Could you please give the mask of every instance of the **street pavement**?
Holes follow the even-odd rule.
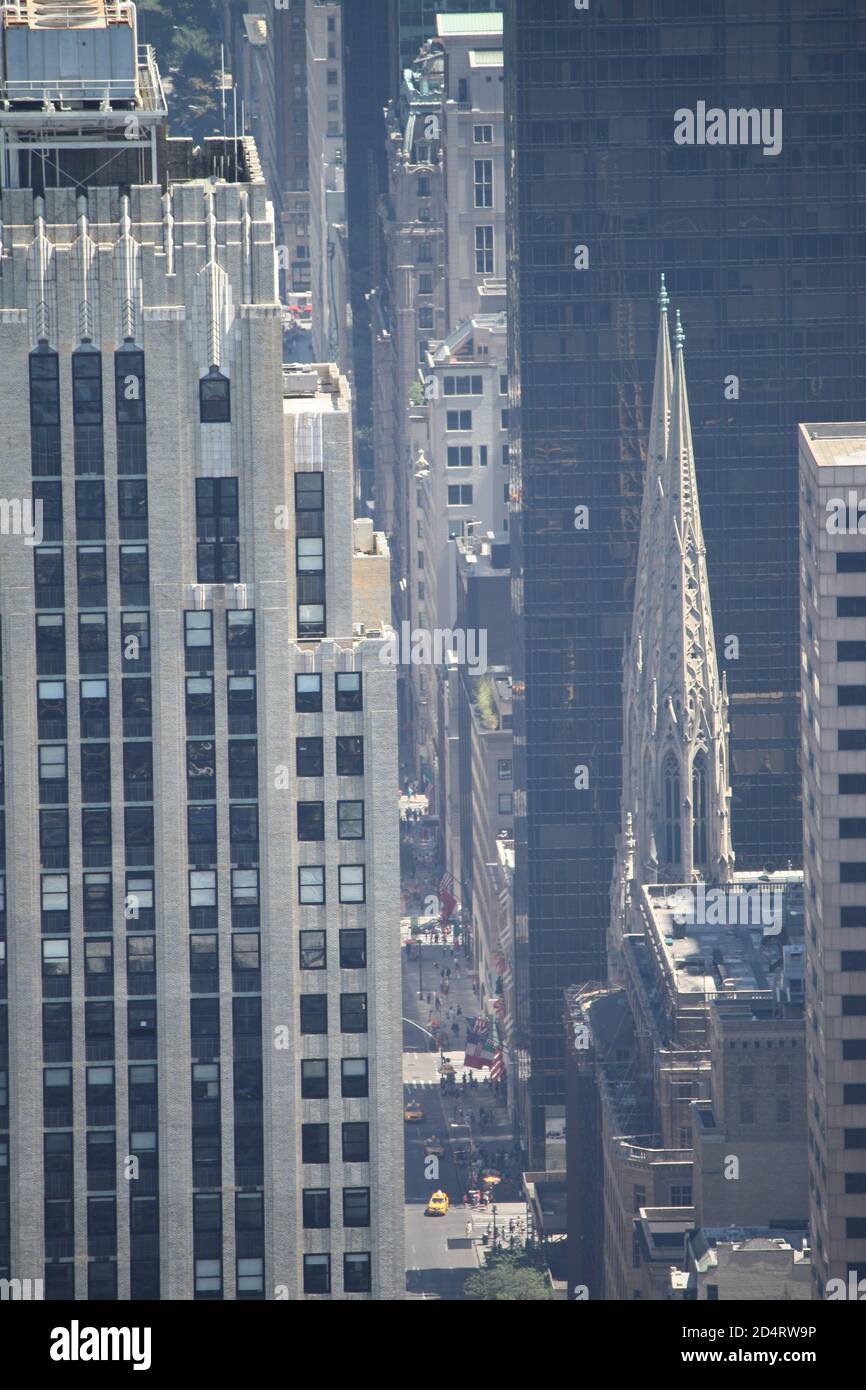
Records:
[[[475,1148],[509,1153],[513,1142],[504,1105],[496,1102],[494,1088],[485,1083],[474,1087],[459,1084],[464,1058],[465,1018],[475,1015],[477,1004],[467,963],[459,950],[455,962],[449,948],[424,943],[420,960],[403,956],[403,991],[404,1103],[417,1100],[425,1114],[419,1123],[405,1123],[405,1221],[408,1298],[462,1299],[465,1279],[480,1266],[486,1246],[482,1239],[495,1222],[491,1208],[465,1208],[462,1201],[470,1186],[469,1163],[456,1161],[448,1137],[448,1123],[463,1121],[470,1124]],[[447,1094],[441,1087],[438,1069],[439,1053],[430,1049],[429,1029],[431,1016],[444,1018],[448,1006],[454,1011],[459,1003],[457,1046],[445,1053],[454,1064],[459,1083]],[[496,1203],[496,1230],[525,1218],[525,1203],[517,1201]],[[449,1211],[444,1217],[426,1215],[426,1202],[437,1188],[449,1194]],[[452,971],[449,996],[440,995],[441,1009],[426,1003],[427,992],[435,997],[442,967]],[[425,1157],[424,1141],[433,1135],[445,1145],[442,1157]],[[486,1123],[480,1123],[480,1108],[490,1113]],[[423,999],[419,999],[419,978],[423,981]],[[472,1221],[472,1233],[467,1234],[467,1221]],[[458,961],[462,978],[455,978]]]

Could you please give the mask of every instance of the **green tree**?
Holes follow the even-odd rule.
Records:
[[[544,1275],[539,1271],[530,1267],[521,1255],[508,1253],[491,1252],[486,1267],[468,1278],[464,1287],[467,1299],[475,1301],[553,1301],[554,1295]]]

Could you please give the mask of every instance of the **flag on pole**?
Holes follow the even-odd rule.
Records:
[[[482,1018],[467,1019],[467,1029],[465,1047],[464,1065],[469,1068],[480,1069],[490,1066],[494,1059],[494,1051],[490,1041],[488,1027],[486,1020]]]
[[[490,1068],[490,1080],[494,1082],[498,1081],[504,1076],[505,1070],[503,1054],[501,1047],[497,1047]]]
[[[442,875],[438,887],[438,894],[440,901],[440,921],[443,925],[447,923],[451,916],[456,905],[456,899],[453,893],[454,885],[453,877],[447,872]]]

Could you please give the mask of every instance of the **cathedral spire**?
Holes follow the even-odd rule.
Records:
[[[667,324],[667,293],[662,279],[655,381],[642,514],[632,639],[625,671],[622,817],[630,814],[635,841],[635,872],[648,881],[690,882],[697,877],[723,882],[729,880],[733,864],[729,817],[727,692],[718,672],[684,364],[685,335],[678,311],[674,331],[674,357],[671,361]]]

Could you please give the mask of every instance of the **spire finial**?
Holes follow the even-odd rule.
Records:
[[[669,297],[666,288],[664,271],[660,276],[660,284],[658,300],[658,306],[663,313],[666,313],[669,303]]]
[[[674,336],[675,346],[678,351],[682,350],[685,340],[685,336],[681,320],[679,308],[676,312],[675,332]]]

